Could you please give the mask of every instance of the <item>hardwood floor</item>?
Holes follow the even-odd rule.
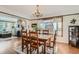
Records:
[[[57,43],[58,50],[60,54],[79,54],[79,48],[76,48],[69,45],[65,43]]]
[[[20,41],[20,39],[11,39],[9,40],[4,40],[2,41],[1,39],[0,44],[0,54],[16,54],[18,53],[14,50]]]
[[[21,39],[11,39],[13,40],[8,40],[0,41],[0,54],[18,54],[15,50],[16,47],[20,44],[21,44]],[[72,47],[65,43],[57,43],[57,47],[59,54],[79,54],[79,48]]]

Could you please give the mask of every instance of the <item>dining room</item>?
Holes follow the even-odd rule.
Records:
[[[14,5],[16,6],[12,5],[0,5],[1,10],[0,11],[0,40],[1,44],[0,46],[1,50],[0,48],[0,53],[5,54],[69,54],[73,53],[71,54],[79,53],[79,49],[78,46],[79,48],[78,42],[79,44],[78,37],[79,39],[78,34],[79,26],[78,28],[79,23],[77,22],[79,22],[78,18],[79,20],[79,15],[78,10],[79,6],[69,6],[71,5],[66,6],[62,5],[63,6],[59,5]],[[76,34],[73,33],[78,33]]]
[[[65,59],[79,59],[79,1],[73,0],[55,0],[0,0],[0,59],[60,59],[58,58]]]

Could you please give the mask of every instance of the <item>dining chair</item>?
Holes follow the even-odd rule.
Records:
[[[27,30],[25,31],[21,31],[22,35],[21,33],[22,39],[22,50],[23,52],[26,47],[27,49],[27,55],[29,52],[28,48],[29,49],[30,40],[28,38]]]
[[[49,30],[43,30],[43,34],[46,35],[50,35]],[[46,43],[48,47],[49,45],[50,47],[51,42],[51,38],[49,38]]]
[[[40,46],[38,37],[38,33],[37,32],[29,31],[29,35],[31,43],[30,41],[30,53],[31,53],[36,50],[37,50],[37,54],[39,54],[39,46]]]
[[[53,48],[53,55],[55,52],[56,42],[57,32],[56,30],[54,36],[53,41],[50,42],[50,46],[47,47],[52,48]]]

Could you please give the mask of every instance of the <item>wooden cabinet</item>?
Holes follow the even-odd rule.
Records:
[[[69,38],[67,39],[69,39],[69,43],[70,45],[75,47],[79,47],[79,26],[69,26],[68,30],[68,34]]]

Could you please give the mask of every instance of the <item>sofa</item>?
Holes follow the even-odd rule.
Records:
[[[0,32],[0,38],[7,38],[12,36],[13,35],[9,32]]]

